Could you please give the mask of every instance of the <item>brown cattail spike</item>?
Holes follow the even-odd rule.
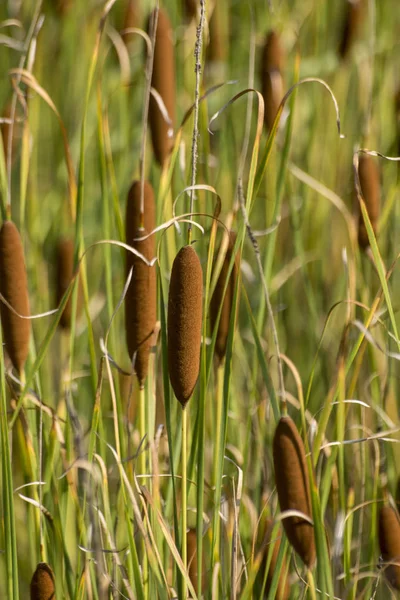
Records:
[[[280,419],[276,429],[273,441],[273,457],[276,483],[279,502],[281,511],[296,510],[301,512],[311,519],[312,513],[309,481],[304,446],[294,422],[288,415]],[[311,568],[315,560],[316,554],[313,527],[309,522],[299,516],[291,516],[283,520],[283,525],[289,541],[307,567]]]
[[[383,561],[389,564],[383,565],[384,574],[388,581],[396,590],[400,591],[400,520],[397,512],[391,505],[385,505],[380,509],[378,519],[378,528],[380,549]]]
[[[149,119],[154,152],[156,159],[162,167],[167,160],[173,145],[172,129],[175,118],[175,76],[174,51],[171,25],[167,14],[164,10],[160,9],[158,15],[154,55],[152,79],[151,85],[158,92],[162,99],[169,116],[171,123],[167,123],[153,94],[150,99],[149,112]],[[155,11],[153,11],[150,17],[149,24],[153,22]]]
[[[278,535],[278,539],[272,539],[271,536],[273,529],[273,523],[269,518],[266,522],[264,538],[262,548],[262,560],[259,571],[259,575],[258,577],[262,582],[264,578],[270,544],[274,543],[272,554],[267,575],[265,591],[265,598],[268,598],[268,593],[271,587],[273,576],[276,569],[281,540],[281,531]],[[284,578],[284,574],[287,572],[285,559],[283,562],[275,597],[276,600],[288,600],[290,592],[288,577]]]
[[[193,587],[197,592],[198,586],[198,576],[197,553],[197,537],[196,530],[190,528],[187,533],[187,559],[189,576]],[[204,555],[203,553],[202,570],[202,588],[204,592],[206,580],[205,575],[205,564]]]
[[[210,303],[210,316],[211,332],[214,332],[219,310],[222,302],[222,307],[220,319],[218,325],[218,329],[215,346],[215,351],[218,367],[222,363],[225,357],[232,306],[238,273],[235,262],[230,274],[225,296],[223,295],[228,275],[229,268],[236,239],[236,234],[230,231],[229,243],[228,247],[218,280]]]
[[[0,230],[0,293],[19,315],[26,316],[30,315],[27,279],[22,242],[17,228],[12,221],[5,221]],[[29,350],[30,326],[30,320],[21,318],[12,311],[1,301],[0,310],[5,348],[14,367],[18,372],[22,372]]]
[[[361,153],[359,161],[359,177],[361,189],[372,228],[376,236],[377,228],[380,211],[380,177],[377,162],[371,156]],[[366,249],[369,245],[369,241],[367,232],[361,212],[360,211],[359,218],[358,243],[361,249]]]
[[[358,34],[364,11],[363,8],[363,0],[347,0],[345,14],[342,31],[342,35],[339,46],[339,54],[343,60],[347,57],[354,42]]]
[[[184,408],[191,396],[197,381],[199,372],[201,339],[203,278],[201,265],[198,257],[192,246],[185,246],[178,252],[173,264],[170,283],[168,307],[168,363],[170,379],[176,397]]]
[[[278,110],[279,106],[284,94],[283,89],[283,83],[282,72],[284,59],[279,37],[275,31],[270,31],[267,35],[262,54],[261,61],[261,91],[265,105],[264,121],[268,130],[271,129]]]
[[[74,241],[70,238],[62,238],[59,242],[57,248],[57,273],[56,300],[58,306],[73,278],[74,272]],[[71,325],[72,309],[72,291],[60,319],[59,323],[61,328],[65,329],[69,329]],[[79,279],[79,284],[77,304],[77,315],[80,311],[82,306],[82,292],[81,283]]]
[[[46,563],[39,563],[32,578],[30,586],[30,600],[56,600],[54,575],[50,566]]]
[[[126,43],[133,39],[135,36],[125,30],[140,27],[139,4],[138,0],[127,0],[126,5],[123,23],[123,28],[122,37],[125,42]]]
[[[132,268],[131,281],[125,299],[125,322],[126,338],[129,355],[133,362],[140,386],[143,387],[148,373],[148,364],[152,338],[156,322],[156,267],[147,265],[142,259],[127,251],[126,264],[126,276]],[[146,180],[144,184],[144,211],[141,215],[141,188],[140,181],[135,181],[129,190],[126,212],[126,243],[134,248],[139,252],[149,261],[154,258],[156,249],[154,234],[138,242],[137,238],[144,237],[155,228],[155,204],[153,188]]]

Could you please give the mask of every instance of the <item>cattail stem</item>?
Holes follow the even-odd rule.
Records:
[[[200,85],[201,79],[201,58],[203,34],[205,20],[206,0],[200,0],[200,18],[199,25],[197,29],[195,49],[194,53],[195,57],[195,71],[196,77],[195,92],[194,115],[194,121],[192,143],[192,158],[191,187],[196,184],[198,149],[198,141],[199,131],[198,127],[199,113]],[[190,213],[193,214],[194,194],[194,189],[191,189],[190,196]],[[192,232],[192,226],[189,222],[188,231],[188,246],[191,242]]]
[[[314,578],[311,569],[307,569],[307,576],[309,587],[310,596],[311,600],[317,600],[316,593]]]
[[[187,537],[186,533],[187,529],[187,412],[185,407],[182,412],[182,487],[182,533],[181,531],[182,548],[181,552],[185,575],[183,579],[183,593],[182,598],[187,599],[187,582],[186,578],[187,574]]]

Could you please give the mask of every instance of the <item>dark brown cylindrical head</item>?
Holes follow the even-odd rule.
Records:
[[[127,251],[126,260],[126,277],[132,271],[131,281],[125,297],[125,322],[126,338],[129,355],[134,364],[134,368],[139,381],[139,385],[143,387],[148,371],[148,364],[152,338],[156,322],[156,267],[147,265],[142,259]],[[137,238],[144,237],[155,228],[155,204],[153,188],[149,182],[144,181],[143,214],[141,214],[140,181],[135,181],[129,190],[126,212],[126,243],[142,254],[149,261],[154,258],[156,250],[154,234],[139,242]]]
[[[30,586],[30,600],[56,600],[54,575],[50,566],[46,563],[39,563],[33,575]]]
[[[380,508],[378,519],[378,526],[379,542],[382,558],[385,563],[396,563],[392,564],[383,565],[384,575],[389,582],[396,590],[400,591],[400,523],[398,514],[394,508],[388,504]]]
[[[200,8],[200,0],[183,0],[183,12],[185,17],[190,20],[196,17],[197,13],[197,12]]]
[[[261,76],[261,91],[264,101],[265,106],[264,121],[268,131],[272,128],[280,103],[284,95],[284,90],[282,73],[284,57],[278,34],[271,30],[267,35],[262,54],[260,74]]]
[[[169,291],[168,310],[168,363],[170,380],[176,397],[184,408],[192,394],[198,378],[200,361],[202,314],[203,275],[199,258],[192,246],[185,246],[178,252],[173,264]]]
[[[19,315],[30,316],[27,277],[22,242],[17,228],[12,221],[5,221],[0,230],[0,293]],[[18,372],[22,371],[28,354],[31,325],[29,319],[23,319],[10,310],[5,304],[1,301],[0,310],[5,347],[14,367]]]
[[[123,23],[123,31],[140,26],[139,0],[127,0],[126,5]],[[122,36],[125,42],[126,42],[134,38],[133,34],[127,33],[122,33]]]
[[[281,540],[282,531],[279,531],[278,535],[278,539],[272,539],[271,536],[273,529],[273,523],[269,518],[265,524],[261,550],[263,556],[258,574],[258,579],[262,582],[264,578],[270,544],[273,543],[274,545],[267,575],[265,591],[265,598],[268,598],[268,593],[271,587],[274,573],[276,569]],[[276,600],[285,600],[289,599],[290,589],[288,580],[288,576],[284,579],[283,575],[286,573],[286,561],[284,560],[282,564],[281,575],[280,574],[278,585],[275,596]]]
[[[227,55],[227,37],[222,26],[222,16],[226,18],[227,14],[221,16],[221,9],[224,9],[217,2],[214,7],[209,23],[209,44],[207,50],[207,60],[211,62],[225,62]]]
[[[162,9],[159,9],[154,54],[152,80],[151,85],[160,94],[172,123],[168,124],[164,118],[154,97],[150,96],[149,115],[149,119],[154,152],[156,159],[161,167],[166,162],[173,146],[173,142],[172,129],[175,118],[175,76],[174,49],[172,32],[172,28],[166,12]],[[149,30],[154,17],[154,10],[149,18]]]
[[[377,228],[380,211],[380,176],[377,161],[367,154],[361,154],[359,160],[359,177],[361,189],[370,221],[375,235],[377,234]],[[362,250],[369,246],[369,241],[362,215],[360,210],[359,217],[359,221],[358,242]]]
[[[74,242],[72,238],[63,238],[58,242],[57,249],[56,297],[57,306],[59,305],[65,293],[73,278],[74,270]],[[65,329],[69,329],[71,325],[72,309],[72,291],[60,319],[59,323],[61,328]],[[77,316],[82,308],[82,296],[81,283],[79,279],[79,286],[77,304]]]
[[[341,58],[345,59],[348,55],[353,44],[358,34],[362,20],[363,14],[364,13],[363,0],[347,0],[342,29],[342,33],[338,51]]]
[[[276,70],[282,72],[284,64],[284,54],[282,49],[279,34],[275,31],[272,30],[267,33],[263,49],[261,61],[261,73],[265,73],[269,71]]]
[[[280,419],[276,429],[273,441],[273,458],[276,484],[279,502],[281,511],[296,510],[302,512],[312,520],[312,513],[310,491],[307,467],[304,446],[295,424],[288,415]],[[311,568],[315,560],[316,553],[313,526],[307,521],[299,516],[292,516],[282,520],[287,538],[306,566]]]
[[[210,319],[211,331],[213,334],[217,319],[221,304],[222,304],[221,316],[219,321],[215,346],[215,353],[217,358],[218,366],[222,363],[225,357],[233,299],[238,274],[236,262],[234,263],[230,274],[225,296],[223,295],[228,275],[229,268],[236,239],[236,234],[230,231],[229,244],[212,298],[210,302]]]

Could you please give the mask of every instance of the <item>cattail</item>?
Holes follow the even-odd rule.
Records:
[[[168,363],[170,379],[176,397],[184,408],[192,394],[198,378],[199,371],[201,339],[203,278],[201,264],[193,246],[185,246],[178,252],[173,264],[170,283],[168,307]]]
[[[259,571],[259,577],[262,583],[264,578],[270,544],[274,542],[274,545],[267,575],[265,591],[265,597],[267,597],[272,584],[273,576],[276,569],[277,563],[281,540],[281,537],[275,540],[271,540],[271,536],[273,528],[273,523],[269,518],[266,522],[266,533],[264,537],[262,553],[263,553],[263,557]],[[275,596],[276,600],[288,600],[290,592],[288,577],[284,580],[283,576],[286,572],[286,561],[284,560],[282,564],[281,572]]]
[[[58,306],[73,278],[74,272],[74,241],[70,238],[63,238],[58,242],[56,254],[57,258],[56,302]],[[61,328],[70,330],[72,313],[72,291],[60,319],[59,324]],[[77,304],[77,316],[82,308],[82,291],[80,279],[79,284]]]
[[[54,575],[50,566],[46,563],[43,562],[38,564],[36,570],[33,575],[30,586],[30,596],[31,600],[56,600]]]
[[[364,11],[363,8],[363,0],[347,0],[347,3],[343,25],[342,34],[339,46],[339,54],[343,60],[347,57],[354,42],[358,34]]]
[[[187,533],[187,559],[189,576],[193,587],[197,592],[198,586],[198,577],[197,554],[197,534],[195,529],[189,529]],[[202,588],[204,591],[206,582],[205,575],[205,566],[204,555],[203,553],[202,570]]]
[[[8,102],[3,110],[2,117],[2,121],[0,127],[0,131],[3,143],[3,148],[6,165],[8,164],[8,148],[11,131],[11,125],[10,121],[11,117],[11,112],[12,102]],[[11,167],[14,162],[17,155],[18,145],[20,139],[22,135],[22,127],[17,118],[17,109],[15,113],[12,131],[11,156]]]
[[[155,266],[149,266],[139,257],[128,251],[126,259],[126,276],[132,268],[131,281],[125,297],[125,322],[126,338],[129,355],[134,362],[134,366],[140,386],[143,387],[148,373],[148,365],[152,336],[156,322],[156,273]],[[149,182],[144,181],[144,213],[141,215],[141,186],[140,181],[135,181],[129,191],[126,212],[126,243],[134,248],[150,261],[155,256],[155,239],[154,235],[140,241],[135,240],[144,237],[155,228],[155,205],[153,189]]]
[[[294,422],[288,415],[280,419],[276,429],[273,441],[273,456],[276,486],[281,511],[296,510],[301,512],[311,519],[312,514],[309,481],[308,476],[304,446]],[[289,541],[307,567],[311,568],[315,560],[316,554],[313,527],[309,522],[299,516],[291,516],[283,520],[283,525]]]
[[[222,26],[223,17],[224,19],[228,18],[224,10],[222,15],[221,12],[222,6],[217,2],[214,7],[209,23],[209,44],[207,50],[207,60],[211,62],[224,62],[226,59],[227,51],[226,36]]]
[[[138,0],[127,0],[126,7],[124,16],[123,27],[123,31],[127,30],[132,28],[139,27],[140,23],[139,8],[139,4]],[[128,33],[123,33],[122,36],[125,42],[126,42],[132,39],[132,34]]]
[[[270,31],[267,35],[263,50],[261,61],[261,91],[265,105],[264,121],[268,131],[272,128],[279,106],[284,94],[282,73],[284,58],[278,34],[274,31]]]
[[[359,161],[359,177],[361,189],[370,221],[375,235],[376,235],[380,209],[380,178],[377,164],[373,158],[366,154],[361,154]],[[367,232],[361,212],[360,211],[359,218],[358,242],[361,249],[366,249],[369,245],[369,241]]]
[[[159,9],[158,16],[154,54],[152,78],[151,86],[160,94],[172,124],[167,123],[163,115],[155,98],[151,95],[149,109],[149,119],[154,152],[156,159],[162,167],[168,158],[173,145],[172,128],[175,116],[175,75],[174,52],[171,24],[165,10]],[[149,24],[153,22],[155,11],[153,11],[150,17]]]
[[[190,20],[196,17],[197,13],[197,12],[200,8],[200,1],[198,0],[183,0],[183,12],[186,18]]]
[[[236,239],[236,233],[230,232],[228,248],[223,263],[210,304],[210,317],[211,331],[214,332],[219,310],[222,302],[222,308],[218,328],[215,346],[215,351],[218,366],[221,365],[225,357],[233,299],[237,278],[237,266],[234,262],[230,275],[225,296],[223,297],[224,290],[226,283],[229,268]]]
[[[26,316],[30,315],[27,278],[22,242],[17,228],[12,221],[4,221],[0,231],[0,292],[7,302],[19,315]],[[1,301],[0,310],[5,348],[15,369],[20,373],[23,369],[29,350],[30,326],[30,319],[23,319],[12,311]]]
[[[384,565],[384,573],[388,581],[396,590],[400,591],[400,520],[397,512],[391,505],[385,505],[380,509],[378,519],[378,529],[380,550],[384,562],[390,564]]]

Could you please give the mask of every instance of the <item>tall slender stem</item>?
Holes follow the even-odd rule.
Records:
[[[182,533],[181,531],[182,549],[181,553],[185,572],[185,576],[183,580],[183,598],[187,599],[187,582],[186,578],[187,564],[187,537],[186,533],[187,529],[187,411],[183,408],[182,419],[182,517]]]

